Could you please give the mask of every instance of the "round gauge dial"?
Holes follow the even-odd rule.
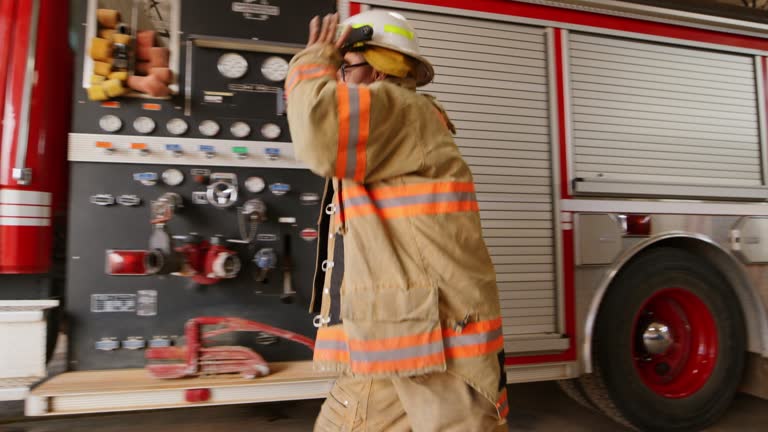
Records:
[[[217,135],[220,131],[220,127],[218,123],[212,120],[204,120],[199,124],[198,128],[201,134],[210,137]]]
[[[112,114],[108,114],[101,117],[99,121],[99,125],[101,129],[107,132],[113,133],[119,131],[122,127],[122,122],[120,118]]]
[[[231,134],[237,138],[244,138],[250,135],[251,131],[251,127],[245,122],[241,121],[237,121],[231,125],[230,130]]]
[[[166,128],[170,134],[177,135],[182,135],[186,133],[188,129],[188,123],[184,120],[180,118],[173,118],[166,123]]]
[[[275,82],[283,81],[287,77],[289,63],[284,58],[276,56],[270,56],[263,61],[261,65],[261,71],[265,78]]]
[[[273,123],[265,123],[261,128],[261,133],[264,138],[272,140],[277,139],[281,134],[282,130],[277,124]]]
[[[246,189],[250,192],[255,193],[259,193],[264,190],[266,186],[265,182],[263,178],[254,176],[255,177],[250,177],[246,179],[245,184]]]
[[[184,174],[180,170],[173,168],[165,170],[162,174],[162,179],[164,183],[170,186],[177,186],[183,182],[184,178]]]
[[[144,134],[148,134],[154,131],[156,125],[154,121],[150,117],[142,116],[135,119],[133,123],[134,129],[140,133]]]
[[[225,77],[231,79],[237,79],[242,77],[248,72],[248,62],[242,55],[230,52],[232,53],[226,53],[220,56],[217,65],[219,72]]]

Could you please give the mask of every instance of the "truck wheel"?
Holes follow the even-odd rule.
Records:
[[[577,379],[569,379],[567,380],[558,380],[557,383],[561,390],[569,397],[580,405],[593,411],[598,411],[598,409],[591,401],[585,392],[580,383]]]
[[[605,296],[597,316],[593,338],[593,373],[580,378],[580,383],[592,402],[616,421],[641,431],[667,432],[698,431],[714,423],[728,408],[741,380],[745,358],[746,342],[743,316],[737,297],[727,282],[714,268],[687,252],[670,248],[659,248],[647,252],[630,263],[618,276]]]

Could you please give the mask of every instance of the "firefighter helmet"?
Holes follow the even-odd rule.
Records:
[[[430,62],[420,54],[418,39],[415,31],[408,21],[400,13],[378,10],[370,10],[350,17],[343,22],[341,27],[351,26],[353,29],[368,26],[372,27],[373,31],[371,39],[364,42],[364,45],[377,46],[390,49],[408,56],[416,61],[417,65],[414,72],[414,76],[417,86],[427,85],[434,78],[434,69]]]

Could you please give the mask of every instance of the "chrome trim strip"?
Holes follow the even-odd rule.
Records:
[[[19,127],[17,138],[16,157],[16,162],[13,171],[13,178],[20,184],[24,185],[31,183],[31,174],[26,167],[26,162],[29,144],[29,130],[30,126],[32,90],[37,81],[36,76],[36,63],[37,45],[40,11],[40,0],[32,0],[32,8],[29,29],[29,34],[26,64],[20,110]]]
[[[573,199],[568,200],[562,200],[562,210],[574,212],[607,213],[671,214],[692,215],[752,216],[768,216],[768,204],[762,203],[737,203],[697,201],[645,200],[621,200]]]
[[[768,140],[766,130],[766,111],[765,76],[766,72],[763,67],[763,57],[757,55],[754,59],[755,68],[756,94],[758,113],[758,120],[760,145],[762,172],[762,185],[768,185]]]
[[[559,333],[565,333],[565,311],[563,239],[560,198],[561,189],[560,182],[560,150],[558,96],[552,89],[557,89],[557,75],[555,41],[556,30],[548,27],[545,31],[548,55],[548,68],[549,100],[550,139],[551,143],[550,154],[552,181],[553,224],[555,241],[554,248],[555,283],[557,306],[557,329]]]

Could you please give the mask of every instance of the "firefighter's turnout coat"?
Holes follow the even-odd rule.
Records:
[[[325,260],[320,267],[323,283],[318,297],[322,295],[314,360],[317,367],[354,376],[413,376],[446,371],[457,375],[495,404],[502,416],[506,415],[506,393],[503,386],[503,333],[494,269],[481,233],[481,225],[472,176],[452,138],[450,121],[432,98],[416,93],[414,87],[384,80],[367,86],[346,84],[335,79],[342,58],[333,46],[317,44],[302,51],[292,60],[286,83],[288,117],[296,156],[317,174],[332,179],[333,203],[323,210],[331,215],[330,236],[342,235],[344,268],[339,307],[341,324],[330,325],[332,260]],[[335,239],[328,240],[328,257],[334,257]]]

